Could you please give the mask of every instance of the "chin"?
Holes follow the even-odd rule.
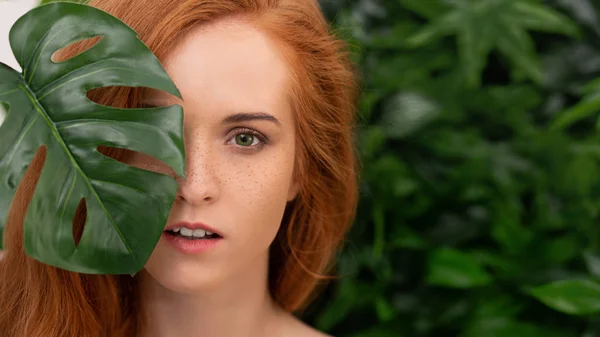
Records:
[[[215,278],[208,277],[184,278],[170,275],[159,279],[153,278],[160,286],[175,293],[186,295],[196,295],[209,292],[216,288],[219,283]]]
[[[171,261],[168,263],[152,263],[157,261],[150,261],[145,268],[145,275],[152,283],[170,291],[183,294],[199,294],[214,290],[223,282],[223,272],[217,268],[210,268],[194,261]]]

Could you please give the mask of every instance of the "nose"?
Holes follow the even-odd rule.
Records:
[[[219,183],[216,174],[217,164],[212,158],[211,151],[205,146],[201,146],[198,144],[186,144],[186,179],[178,177],[179,189],[178,187],[177,201],[187,203],[191,205],[199,205],[211,203],[218,199],[219,195]]]

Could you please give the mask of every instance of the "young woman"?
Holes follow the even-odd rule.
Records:
[[[5,257],[0,263],[0,335],[8,337],[81,337],[85,336],[200,337],[325,336],[294,317],[314,297],[352,221],[357,200],[357,169],[353,140],[354,117],[357,85],[344,43],[331,35],[316,0],[95,0],[90,4],[114,15],[132,27],[159,58],[181,93],[183,100],[150,89],[106,88],[89,93],[92,100],[119,107],[181,105],[184,109],[184,137],[187,153],[186,180],[179,178],[167,165],[143,154],[113,149],[101,149],[106,155],[138,167],[171,175],[179,181],[179,189],[163,234],[144,270],[132,277],[72,273],[37,262],[23,252],[22,221],[45,155],[41,151],[30,165],[10,212],[5,235]],[[91,43],[82,43],[65,52],[64,58],[86,49]],[[76,217],[75,228],[82,229],[83,210]]]

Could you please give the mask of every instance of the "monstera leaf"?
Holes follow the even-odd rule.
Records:
[[[180,106],[145,109],[121,109],[100,105],[88,99],[86,93],[91,89],[109,86],[149,87],[181,97],[158,60],[138,38],[135,32],[115,17],[89,6],[70,3],[53,3],[33,9],[18,20],[10,31],[10,47],[23,70],[22,74],[0,63],[0,100],[10,105],[7,116],[0,128],[0,235],[6,223],[8,211],[17,188],[38,148],[45,145],[47,153],[43,169],[24,220],[24,236],[26,252],[39,261],[68,270],[87,273],[110,274],[134,273],[143,267],[161,235],[177,189],[176,181],[172,177],[132,167],[101,154],[97,149],[101,145],[141,152],[163,161],[174,169],[178,175],[183,176],[185,159],[183,140],[183,112]],[[98,36],[102,37],[99,42],[85,52],[63,62],[54,62],[51,58],[54,52],[75,42]],[[82,198],[87,208],[87,217],[81,240],[75,245],[73,233],[73,217]]]

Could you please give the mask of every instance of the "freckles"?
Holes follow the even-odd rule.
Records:
[[[265,170],[267,175],[264,181],[269,185],[263,186],[263,189],[267,191],[269,196],[270,202],[278,202],[285,201],[287,197],[287,192],[290,182],[288,175],[288,164],[286,161],[286,156],[278,155],[274,155],[264,164],[269,168]]]
[[[237,155],[223,157],[223,166],[215,167],[215,177],[225,193],[226,199],[238,205],[237,207],[246,207],[266,214],[278,210],[280,205],[286,204],[293,171],[290,155],[281,148],[269,153],[258,153],[241,158]]]
[[[285,170],[282,170],[282,161],[280,157],[276,155],[272,155],[267,157],[251,160],[244,164],[239,166],[239,169],[234,169],[230,172],[235,172],[234,177],[224,173],[223,183],[230,186],[240,194],[240,198],[247,206],[264,208],[265,210],[270,209],[273,205],[281,200],[283,195],[281,191],[286,188],[284,179]]]
[[[265,185],[263,180],[262,182],[258,173],[263,167],[250,164],[245,166],[247,174],[244,178],[240,180],[240,189],[248,196],[246,200],[249,206],[264,206],[265,202],[263,201],[266,195],[265,190]]]

